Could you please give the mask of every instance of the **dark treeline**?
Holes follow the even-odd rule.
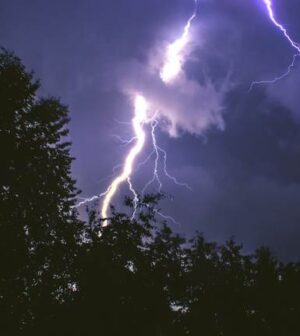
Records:
[[[208,242],[199,234],[187,241],[173,232],[165,223],[157,222],[155,212],[161,195],[148,195],[139,203],[139,216],[133,221],[125,214],[113,212],[110,225],[103,229],[96,211],[89,211],[89,221],[83,222],[72,208],[78,193],[71,175],[70,143],[65,140],[68,134],[68,110],[55,98],[37,99],[39,85],[25,69],[19,59],[3,49],[0,54],[0,146],[1,150],[0,179],[0,335],[130,335],[161,336],[166,335],[241,336],[285,336],[300,335],[300,264],[294,263],[285,264],[278,261],[267,248],[260,248],[252,255],[245,255],[240,245],[231,240],[222,245]]]

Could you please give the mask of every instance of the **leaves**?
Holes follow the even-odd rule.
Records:
[[[49,313],[60,302],[65,301],[69,294],[68,285],[71,280],[76,278],[75,260],[77,247],[76,243],[82,225],[71,210],[77,192],[74,181],[70,175],[71,158],[69,152],[71,144],[63,139],[67,134],[68,111],[66,107],[61,105],[57,98],[37,99],[38,82],[33,81],[33,74],[28,74],[18,58],[3,49],[0,55],[0,140],[1,158],[0,191],[0,254],[1,270],[0,305],[1,311],[5,311],[7,323],[14,329],[23,328],[32,323],[46,309]]]

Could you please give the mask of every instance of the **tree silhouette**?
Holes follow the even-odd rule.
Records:
[[[49,319],[56,304],[67,299],[73,279],[72,261],[76,255],[76,241],[79,235],[80,223],[71,209],[77,192],[70,174],[70,165],[72,160],[69,154],[70,143],[63,141],[69,132],[66,127],[68,120],[68,111],[56,98],[38,99],[37,92],[39,85],[25,69],[18,58],[3,49],[0,54],[0,146],[1,150],[0,199],[0,237],[1,283],[0,290],[2,323],[1,328],[6,329],[5,334],[11,333],[15,335],[19,329],[26,328],[31,322],[40,323],[44,318]]]

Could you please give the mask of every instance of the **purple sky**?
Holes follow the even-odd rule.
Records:
[[[167,150],[169,171],[180,180],[190,183],[192,192],[174,185],[164,178],[164,191],[175,199],[163,203],[164,212],[173,215],[181,224],[172,226],[175,230],[188,234],[198,230],[211,239],[222,241],[234,236],[250,251],[258,245],[265,244],[271,247],[278,256],[289,259],[300,258],[300,131],[299,89],[300,81],[299,60],[290,76],[274,85],[257,86],[249,94],[248,87],[253,80],[269,79],[284,72],[293,57],[293,50],[267,17],[262,0],[200,0],[199,13],[193,27],[193,50],[184,67],[186,78],[205,88],[208,80],[218,89],[227,77],[231,82],[222,96],[222,115],[226,129],[220,130],[217,124],[190,135],[190,126],[180,130],[178,137],[172,138],[162,129],[158,131],[158,141]],[[108,185],[113,167],[121,162],[127,149],[121,146],[113,135],[130,138],[131,126],[117,122],[131,120],[132,105],[120,88],[120,82],[141,85],[145,90],[157,88],[156,84],[144,76],[144,70],[151,61],[156,49],[177,37],[193,9],[193,0],[51,0],[1,0],[0,5],[0,44],[16,53],[41,82],[41,95],[53,95],[61,97],[62,102],[70,106],[71,122],[72,153],[76,158],[73,167],[73,173],[84,196],[101,193]],[[277,17],[288,29],[294,39],[300,41],[300,3],[296,0],[273,0]],[[193,101],[175,102],[174,108],[182,103],[180,114],[186,108],[185,124],[191,118],[193,124],[204,115],[207,97],[197,96]],[[137,189],[141,188],[150,176],[152,166],[144,166],[133,179]],[[150,150],[148,144],[145,154]]]

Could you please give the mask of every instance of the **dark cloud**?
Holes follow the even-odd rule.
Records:
[[[197,20],[193,28],[193,43],[189,57],[184,67],[185,77],[184,88],[191,83],[197,88],[191,100],[172,89],[164,89],[147,70],[163,44],[177,37],[193,9],[193,0],[158,0],[148,1],[134,0],[40,1],[3,0],[0,4],[0,43],[16,52],[30,69],[34,69],[43,84],[41,94],[56,94],[71,107],[73,152],[77,159],[72,170],[84,195],[96,194],[104,190],[108,182],[102,179],[111,173],[112,166],[123,161],[125,148],[120,148],[113,135],[117,134],[129,138],[131,133],[130,125],[117,122],[129,120],[132,113],[130,100],[124,93],[125,87],[148,89],[149,95],[156,100],[171,123],[195,135],[179,132],[180,137],[172,139],[162,130],[158,135],[160,143],[168,152],[168,166],[170,173],[194,187],[192,192],[174,185],[164,177],[165,190],[175,197],[173,202],[166,201],[164,205],[165,212],[173,215],[182,224],[173,228],[186,233],[196,230],[203,231],[212,239],[224,240],[234,234],[250,251],[259,244],[268,244],[280,255],[288,259],[300,258],[300,250],[297,241],[300,231],[300,168],[300,133],[298,99],[299,76],[298,61],[290,76],[273,86],[256,86],[248,93],[251,82],[255,80],[267,80],[283,73],[292,60],[293,50],[269,20],[261,0],[250,1],[230,0],[201,1]],[[277,17],[286,24],[293,37],[300,40],[299,1],[276,0],[275,9]],[[141,189],[146,178],[150,176],[150,167],[144,166],[135,177],[134,182]],[[227,78],[231,78],[225,90],[219,90]],[[212,103],[216,103],[215,114],[211,114]]]

